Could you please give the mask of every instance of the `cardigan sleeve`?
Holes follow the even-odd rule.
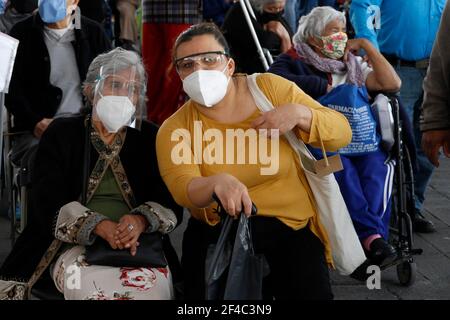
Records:
[[[29,218],[34,224],[39,226],[40,231],[48,235],[53,234],[54,220],[60,208],[66,204],[75,200],[72,195],[74,189],[78,188],[78,181],[74,181],[74,177],[81,176],[81,166],[79,172],[74,172],[71,164],[81,160],[83,154],[82,145],[84,125],[82,121],[73,121],[68,118],[66,119],[61,118],[53,121],[43,135],[38,146],[32,170],[32,187],[30,193],[30,199],[31,209]],[[69,156],[68,152],[74,155],[79,155],[78,159]],[[76,142],[80,139],[80,143]]]

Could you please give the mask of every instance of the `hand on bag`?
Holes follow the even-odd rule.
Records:
[[[42,135],[48,127],[49,125],[49,124],[54,120],[49,118],[45,118],[36,124],[36,125],[33,132],[34,136],[38,138],[41,138]]]
[[[252,202],[248,193],[247,187],[237,179],[231,175],[225,173],[217,175],[215,180],[214,187],[214,191],[217,196],[222,204],[227,213],[234,218],[237,218],[242,211],[243,210],[246,216],[250,216],[252,209]]]
[[[439,167],[439,149],[442,147],[444,154],[447,158],[450,158],[450,129],[446,130],[432,130],[424,132],[422,136],[422,147],[424,152],[430,161],[434,166]]]
[[[117,226],[115,233],[115,238],[117,246],[121,249],[129,248],[132,255],[135,255],[139,244],[137,240],[141,234],[147,229],[148,225],[148,221],[144,216],[138,215],[132,215],[128,214],[123,216],[120,220]]]
[[[112,248],[113,249],[117,249],[118,247],[116,244],[115,235],[116,229],[118,224],[110,220],[104,220],[97,224],[94,230],[94,233],[102,238],[108,242]]]
[[[271,137],[271,129],[278,129],[280,136],[297,126],[305,132],[309,132],[312,118],[312,113],[308,107],[296,104],[285,104],[263,114],[253,121],[252,127],[258,130],[261,129],[268,129],[268,137]]]
[[[265,30],[270,31],[278,35],[281,40],[281,47],[280,49],[282,53],[284,53],[290,49],[292,45],[292,42],[290,36],[288,32],[281,22],[277,21],[269,21],[268,23],[264,25]]]

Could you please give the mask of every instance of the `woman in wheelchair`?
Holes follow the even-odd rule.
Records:
[[[401,81],[390,64],[369,41],[362,39],[348,40],[345,31],[346,19],[344,14],[330,7],[318,7],[300,19],[298,32],[294,35],[294,48],[279,57],[268,71],[282,76],[294,82],[307,93],[324,105],[341,112],[347,117],[352,127],[353,136],[351,145],[339,151],[345,169],[335,174],[356,230],[368,257],[374,264],[385,264],[396,257],[395,249],[387,242],[390,211],[390,198],[395,162],[389,160],[387,153],[379,148],[379,136],[376,130],[376,124],[371,114],[368,91],[397,92],[401,85]],[[364,59],[355,54],[362,49],[367,55]]]
[[[55,120],[43,136],[36,155],[31,193],[31,203],[29,223],[0,270],[1,277],[30,278],[43,255],[56,236],[63,244],[48,270],[58,290],[64,294],[65,299],[170,299],[174,298],[173,280],[176,275],[171,273],[179,267],[175,252],[166,234],[173,230],[182,216],[182,208],[176,205],[160,177],[155,151],[156,127],[142,121],[142,113],[145,102],[146,77],[141,58],[133,52],[117,48],[96,58],[89,68],[83,91],[88,103],[85,114],[69,118]],[[146,249],[139,243],[144,235],[153,233],[160,234],[156,238],[162,241],[164,266],[133,265],[128,260],[139,257],[139,251]],[[88,253],[92,245],[103,241],[108,252],[127,252],[127,267],[121,267],[122,260],[96,265],[88,262]],[[74,280],[74,274],[80,278]]]

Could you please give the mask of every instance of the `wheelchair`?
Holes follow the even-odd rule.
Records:
[[[12,118],[9,112],[5,112],[5,129],[2,133],[3,142],[2,159],[2,199],[4,207],[7,209],[10,220],[10,235],[11,245],[15,243],[16,235],[21,233],[24,229],[27,223],[27,217],[28,187],[31,182],[31,169],[37,147],[37,144],[27,150],[20,156],[20,160],[12,159],[12,145],[14,139],[26,132],[14,132],[11,130],[12,126]]]
[[[417,271],[417,265],[414,261],[414,255],[418,255],[422,254],[423,250],[419,248],[414,248],[412,222],[415,207],[414,184],[414,166],[411,151],[406,145],[404,139],[404,121],[401,116],[401,106],[397,95],[392,94],[387,96],[390,102],[392,109],[394,124],[394,133],[395,137],[394,144],[390,152],[390,157],[396,161],[394,176],[393,192],[391,196],[391,204],[392,206],[390,226],[390,242],[397,251],[397,258],[389,264],[380,266],[382,270],[395,266],[399,283],[404,286],[410,286],[415,282]]]

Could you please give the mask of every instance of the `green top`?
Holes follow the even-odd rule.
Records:
[[[130,210],[122,195],[111,168],[108,168],[103,177],[90,201],[88,202],[87,207],[92,210],[96,212],[100,213],[112,220],[118,222],[123,215],[128,214]]]

